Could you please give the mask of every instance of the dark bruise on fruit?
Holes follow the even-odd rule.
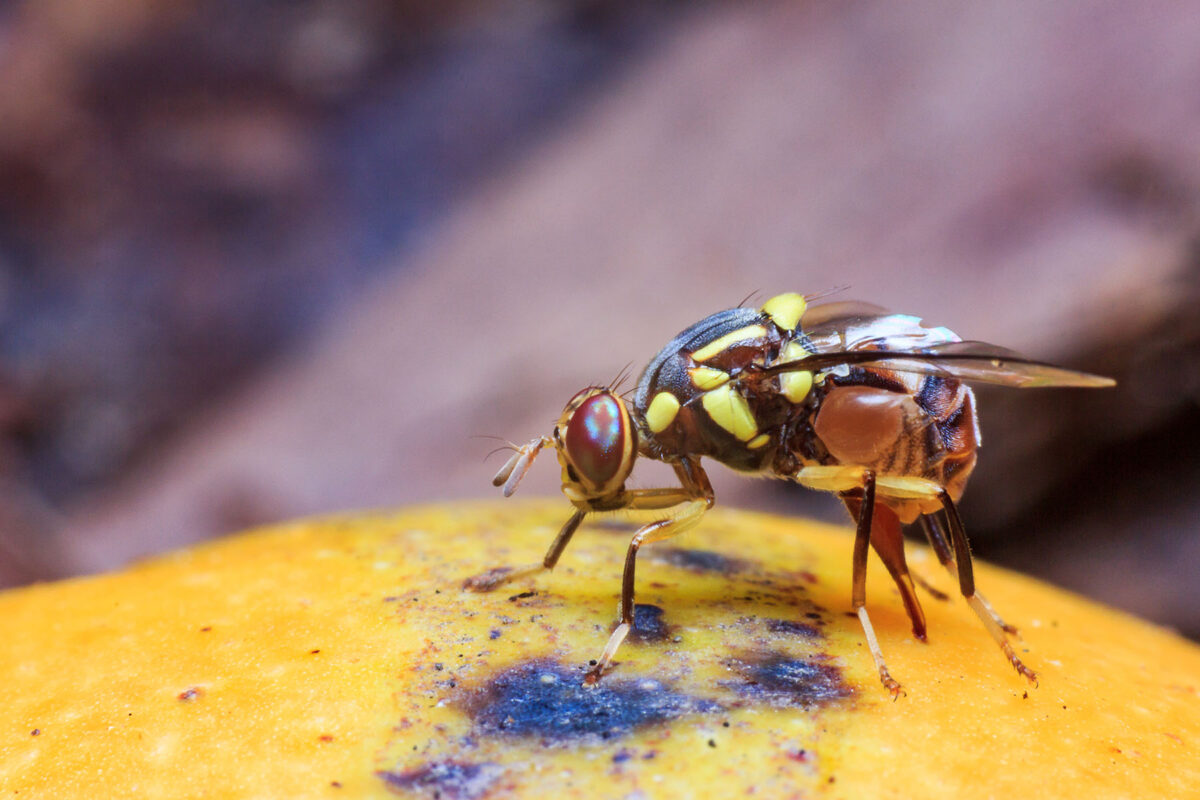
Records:
[[[684,548],[659,547],[652,551],[654,560],[694,572],[730,575],[746,571],[749,565],[744,560],[707,550]]]
[[[381,770],[376,773],[390,790],[410,796],[436,798],[440,800],[475,800],[486,795],[503,770],[499,765],[488,762],[482,763],[468,763],[453,761],[439,761],[411,769],[396,771]]]
[[[718,703],[673,691],[660,681],[648,678],[633,679],[609,678],[593,689],[582,686],[582,672],[550,661],[534,661],[516,665],[496,675],[484,686],[468,694],[462,703],[480,734],[540,737],[545,743],[562,743],[591,738],[605,740],[628,733],[638,728],[690,715],[714,713],[723,710]]]
[[[832,704],[851,697],[855,691],[845,681],[839,668],[815,659],[798,659],[779,652],[768,652],[761,655],[731,659],[727,664],[738,677],[722,684],[727,688],[746,698],[777,706],[813,708]]]
[[[814,638],[822,635],[820,630],[813,624],[783,619],[766,619],[765,624],[770,632],[789,637]]]
[[[629,641],[646,644],[660,642],[667,639],[669,630],[664,618],[664,611],[661,607],[649,604],[635,604],[634,623],[629,635]]]

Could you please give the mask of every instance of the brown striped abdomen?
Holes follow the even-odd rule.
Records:
[[[813,431],[825,449],[820,463],[868,467],[881,475],[918,476],[938,483],[957,501],[975,464],[979,440],[973,393],[964,383],[950,379],[873,369],[853,369],[846,378],[830,377],[823,388],[813,421]],[[936,502],[925,509],[919,502],[887,501],[905,523],[913,521],[919,513],[935,510]]]

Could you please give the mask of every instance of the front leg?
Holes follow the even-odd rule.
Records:
[[[501,586],[522,578],[533,576],[553,569],[587,513],[584,509],[577,509],[574,513],[564,524],[540,563],[517,568],[511,567],[496,567],[464,580],[463,589],[474,592],[489,592]]]

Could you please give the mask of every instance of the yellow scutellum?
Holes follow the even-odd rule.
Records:
[[[799,293],[784,293],[771,298],[763,304],[761,311],[769,316],[778,327],[785,331],[794,331],[798,325],[807,308],[807,299]]]

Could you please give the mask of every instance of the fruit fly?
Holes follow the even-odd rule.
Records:
[[[1111,379],[1058,368],[987,343],[964,341],[946,328],[925,326],[920,319],[857,302],[835,302],[808,307],[814,296],[789,293],[776,296],[757,309],[738,307],[716,313],[683,330],[656,355],[641,374],[631,403],[611,387],[588,387],[571,398],[549,437],[541,436],[516,450],[493,480],[510,497],[542,448],[554,446],[562,469],[562,490],[575,508],[539,563],[523,568],[495,568],[465,581],[465,589],[482,592],[553,568],[587,514],[627,509],[665,511],[664,516],[636,530],[625,559],[618,623],[584,682],[594,685],[606,671],[633,624],[636,557],[643,546],[675,536],[696,525],[714,502],[714,492],[700,460],[707,457],[738,471],[790,480],[809,488],[837,494],[855,522],[851,600],[884,687],[895,696],[902,687],[889,673],[864,601],[868,548],[873,547],[896,584],[917,640],[926,640],[926,622],[905,559],[902,526],[918,522],[938,560],[956,577],[961,593],[1014,668],[1033,683],[1037,676],[1018,658],[1008,637],[1017,631],[1005,622],[976,589],[968,543],[956,505],[975,464],[980,441],[973,393],[965,381],[1020,387],[1102,387],[1115,385]],[[627,490],[625,484],[639,456],[664,462],[674,469],[679,486]]]

